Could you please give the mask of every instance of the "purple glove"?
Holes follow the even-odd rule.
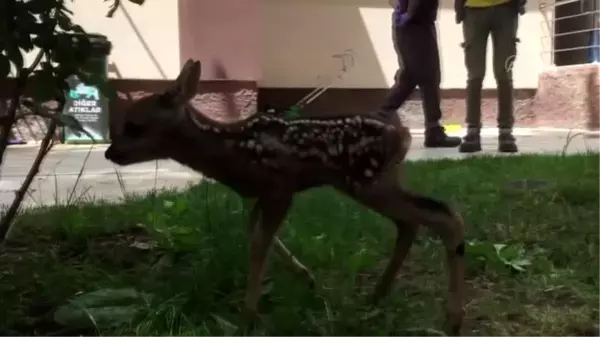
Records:
[[[410,19],[409,15],[406,13],[397,13],[396,17],[395,18],[395,22],[397,26],[402,26],[406,24]]]
[[[398,20],[398,24],[399,26],[403,26],[410,21],[410,16],[406,13],[401,13]]]

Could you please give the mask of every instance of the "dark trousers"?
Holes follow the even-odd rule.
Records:
[[[391,88],[381,109],[388,114],[395,113],[414,91],[417,85],[420,89],[425,117],[426,127],[438,126],[441,118],[440,101],[440,86],[441,78],[440,61],[435,23],[409,23],[400,27],[393,27],[392,35],[395,49],[398,56],[399,68],[395,76],[395,83]]]
[[[516,56],[517,50],[518,9],[511,3],[491,7],[479,8],[465,8],[465,16],[462,24],[464,40],[465,63],[468,75],[467,86],[467,97],[466,102],[467,112],[466,121],[468,128],[476,130],[482,128],[481,117],[481,108],[482,100],[481,96],[482,86],[486,71],[486,57],[488,38],[491,34],[493,58],[493,70],[497,85],[498,105],[497,125],[502,130],[512,130],[514,123],[513,98],[513,85],[512,66]]]

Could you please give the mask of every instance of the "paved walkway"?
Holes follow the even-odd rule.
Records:
[[[73,188],[81,167],[85,163],[83,175],[73,194],[74,198],[89,199],[95,198],[114,199],[122,198],[124,192],[117,179],[117,170],[123,178],[126,193],[144,193],[155,188],[181,188],[198,181],[202,176],[172,161],[162,161],[139,164],[126,167],[117,167],[104,159],[104,151],[108,145],[96,145],[90,150],[90,146],[82,145],[76,146],[58,145],[47,157],[26,198],[25,205],[29,206],[53,204],[57,202],[65,203]],[[12,146],[7,152],[0,180],[0,205],[9,204],[24,178],[37,151],[37,146]],[[516,130],[521,153],[561,153],[566,143],[567,131],[553,132],[536,130]],[[459,154],[456,149],[424,149],[422,145],[422,135],[415,129],[413,146],[409,154],[409,160],[416,160],[446,158],[462,158],[469,155]],[[568,153],[584,152],[588,150],[599,151],[598,139],[576,136],[567,149]],[[484,132],[483,154],[496,154],[496,132]],[[89,159],[85,160],[89,152]]]

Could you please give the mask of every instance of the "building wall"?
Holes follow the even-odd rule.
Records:
[[[74,13],[74,22],[82,24],[88,31],[107,35],[113,44],[110,76],[130,79],[153,80],[172,79],[176,77],[184,58],[197,57],[207,65],[202,79],[218,79],[224,77],[214,69],[215,60],[222,61],[227,71],[225,76],[230,79],[245,81],[258,80],[259,86],[279,88],[296,87],[313,87],[319,84],[317,76],[337,73],[341,63],[330,56],[351,48],[355,56],[355,64],[343,78],[335,82],[335,88],[388,88],[392,83],[397,63],[391,40],[390,14],[392,10],[387,0],[260,0],[246,1],[244,7],[234,0],[221,0],[218,7],[213,1],[162,0],[146,2],[143,7],[124,1],[112,19],[104,17],[110,4],[102,1],[80,1],[68,2]],[[527,13],[520,18],[518,54],[514,68],[516,88],[536,88],[538,74],[550,61],[548,33],[536,0],[529,0]],[[466,80],[463,56],[461,27],[455,24],[451,0],[441,0],[438,22],[438,29],[442,62],[442,88],[448,89],[463,88]],[[491,42],[488,54],[488,71],[483,87],[494,88],[491,60]],[[243,25],[233,24],[243,17],[247,22]],[[219,30],[220,38],[214,38],[215,30]],[[33,51],[26,59],[33,59]],[[244,62],[239,62],[243,55]]]
[[[397,65],[397,61],[391,40],[391,27],[390,18],[392,10],[387,0],[261,0],[263,4],[263,13],[262,77],[258,84],[263,87],[313,87],[317,85],[317,75],[335,73],[340,64],[331,58],[332,54],[339,53],[346,49],[353,49],[355,56],[355,65],[342,80],[336,81],[335,87],[354,88],[385,88],[392,84]],[[538,75],[551,58],[542,52],[548,48],[547,33],[542,14],[538,11],[538,0],[529,0],[527,11],[520,19],[518,54],[514,67],[516,88],[533,88],[537,86]],[[453,0],[441,0],[438,22],[438,37],[441,50],[442,68],[442,87],[446,89],[463,88],[466,82],[466,72],[464,66],[463,50],[460,46],[463,40],[461,26],[454,23]],[[488,45],[488,66],[484,88],[494,87],[490,41]]]
[[[180,50],[180,57],[182,66],[189,57],[200,60],[203,65],[202,80],[223,80],[250,81],[255,82],[260,76],[261,71],[260,50],[261,38],[260,34],[261,6],[261,0],[179,0]]]
[[[81,25],[89,32],[99,33],[107,36],[114,46],[109,59],[123,78],[148,79],[172,79],[176,77],[180,69],[179,28],[178,0],[161,0],[159,1],[146,1],[143,6],[132,4],[127,1],[122,1],[120,9],[115,12],[113,18],[107,18],[105,14],[108,10],[111,2],[95,1],[79,1],[67,2],[74,13],[73,21]],[[116,72],[111,72],[110,77],[117,77]]]
[[[111,2],[97,1],[66,1],[67,6],[74,12],[73,22],[82,26],[88,32],[106,35],[113,45],[109,61],[111,65],[109,74],[111,78],[119,77],[114,70],[118,70],[122,78],[132,78],[144,80],[174,79],[180,70],[179,57],[179,29],[178,0],[162,0],[160,1],[148,1],[142,6],[132,4],[127,1],[122,1],[120,9],[115,12],[113,18],[106,18]],[[25,62],[31,62],[35,56],[37,49],[25,55]]]

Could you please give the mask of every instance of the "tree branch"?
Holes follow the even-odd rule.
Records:
[[[106,17],[111,18],[112,18],[114,14],[119,7],[121,5],[120,0],[112,0],[114,1],[112,5],[111,5],[109,10],[107,13]]]
[[[53,139],[58,125],[58,120],[52,118],[34,161],[25,179],[17,192],[9,208],[0,220],[0,245],[4,243],[24,198],[33,180],[37,174],[45,157],[52,147],[54,143]],[[14,121],[17,107],[21,105],[21,95],[22,95],[29,76],[37,66],[44,55],[49,60],[48,54],[44,51],[40,51],[41,55],[36,56],[36,58],[29,68],[23,70],[20,74],[17,80],[18,89],[15,94],[11,103],[12,117],[9,128]],[[62,111],[65,103],[64,97],[55,97],[58,102],[57,111]],[[8,141],[8,132],[1,134],[5,142],[2,154],[3,157]]]
[[[20,99],[23,94],[27,84],[28,78],[39,64],[45,52],[40,50],[31,64],[28,68],[18,70],[15,90],[11,99],[10,105],[7,111],[7,115],[2,117],[0,120],[0,168],[2,165],[5,151],[8,145],[8,139],[16,118],[16,112],[20,104]]]
[[[16,191],[14,200],[9,208],[0,221],[0,245],[3,244],[10,230],[12,223],[31,184],[38,172],[45,157],[52,147],[53,145],[53,139],[57,126],[57,121],[52,118],[41,144],[35,159],[24,181],[18,191]],[[61,109],[64,104],[60,104]]]

